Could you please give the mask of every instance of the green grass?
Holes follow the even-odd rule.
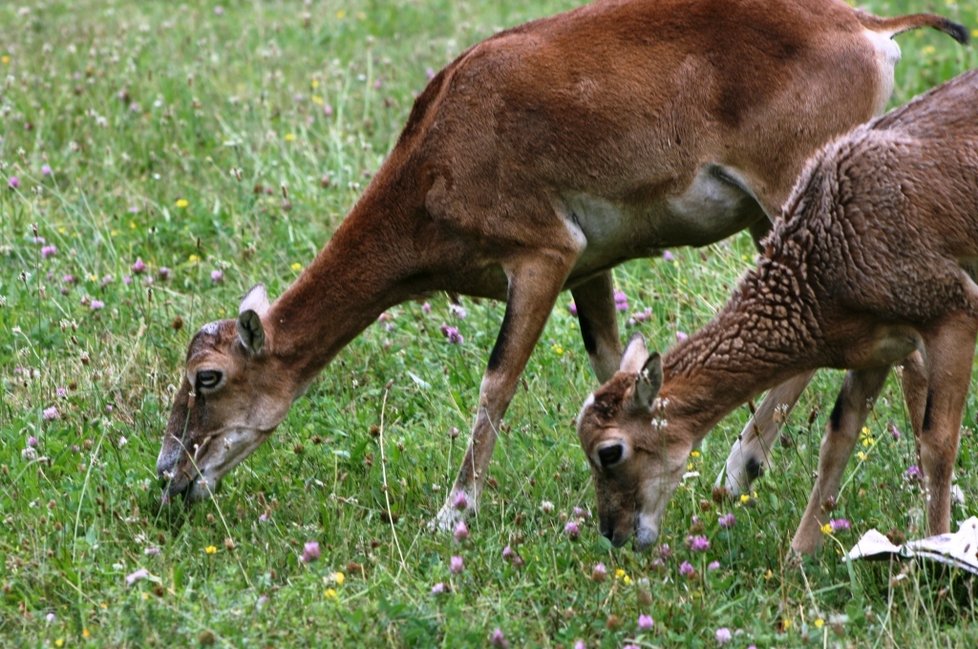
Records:
[[[674,549],[670,558],[611,550],[590,520],[575,543],[562,530],[574,507],[590,508],[593,495],[571,420],[594,383],[565,295],[555,310],[506,419],[481,511],[464,543],[423,531],[425,521],[437,511],[462,455],[484,365],[502,315],[501,304],[465,301],[469,317],[454,322],[444,296],[433,297],[430,315],[413,303],[399,306],[345,349],[262,449],[230,475],[217,499],[192,508],[161,508],[154,467],[159,441],[190,333],[205,322],[234,312],[243,290],[261,280],[277,296],[329,236],[390,149],[427,74],[494,30],[571,6],[571,0],[476,2],[472,0],[358,0],[316,3],[231,1],[219,14],[212,2],[156,3],[43,0],[0,5],[0,557],[0,646],[188,646],[485,645],[497,626],[514,646],[620,645],[713,647],[718,627],[735,630],[732,646],[976,646],[978,631],[970,580],[909,565],[843,564],[838,554],[871,526],[920,535],[923,503],[920,488],[903,477],[915,454],[899,389],[890,385],[868,421],[875,445],[851,464],[838,512],[854,524],[801,566],[790,563],[788,543],[808,496],[821,432],[842,374],[824,371],[790,418],[774,466],[748,504],[711,503],[711,486],[748,411],[744,407],[721,424],[690,464],[701,475],[682,484],[667,513],[662,541]],[[635,261],[615,273],[635,312],[651,306],[652,318],[637,327],[659,348],[709,319],[753,256],[749,239],[742,235],[703,250],[677,250],[675,262]],[[977,54],[931,32],[903,35],[895,101],[901,101],[977,63]],[[957,474],[969,501],[954,516],[974,515],[978,493],[974,436],[976,401],[970,396]],[[882,15],[932,8],[978,28],[973,3],[869,2]],[[694,557],[683,545],[695,514],[713,543],[709,552]],[[445,321],[461,327],[465,344],[449,346],[438,330]],[[314,539],[323,547],[319,561],[301,564],[302,545]],[[693,561],[701,578],[688,581],[677,574],[681,561]],[[738,519],[732,531],[719,530],[717,514],[731,510]],[[638,614],[652,614],[655,629],[639,634]],[[142,567],[150,577],[127,587],[125,576]],[[451,556],[464,557],[464,572],[449,574]],[[506,545],[516,549],[524,565],[502,559]],[[592,567],[603,561],[608,578],[592,580]],[[45,258],[36,235],[58,251]],[[431,595],[438,581],[450,592]]]

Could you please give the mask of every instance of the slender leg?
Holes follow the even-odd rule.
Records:
[[[604,383],[617,371],[622,353],[613,295],[613,283],[610,271],[605,271],[572,288],[572,294],[576,305],[582,338],[594,372],[599,382]]]
[[[883,386],[889,366],[852,371],[847,374],[826,428],[821,447],[817,479],[801,521],[792,541],[792,548],[800,554],[812,554],[822,542],[820,526],[827,520],[831,505],[838,494],[844,469],[852,453],[871,406]]]
[[[770,466],[770,454],[778,437],[783,419],[791,410],[814,373],[811,371],[798,374],[770,390],[732,447],[727,459],[724,472],[719,475],[716,481],[717,486],[724,486],[730,494],[735,496],[748,491],[752,482],[761,475]]]
[[[502,417],[514,394],[518,380],[542,331],[574,260],[537,254],[509,268],[509,290],[505,315],[481,385],[478,409],[469,444],[453,488],[441,510],[431,525],[444,530],[451,529],[470,510],[476,510]]]
[[[924,335],[926,355],[925,362],[928,387],[919,436],[921,467],[924,475],[927,498],[928,530],[932,535],[950,532],[950,514],[951,482],[954,462],[957,456],[963,410],[971,375],[978,324],[974,316],[966,313],[958,313],[949,315],[938,327]]]

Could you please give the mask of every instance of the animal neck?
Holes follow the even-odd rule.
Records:
[[[670,426],[681,429],[697,443],[725,416],[754,396],[804,370],[824,365],[817,334],[813,327],[805,296],[796,294],[789,299],[772,300],[771,279],[784,271],[762,263],[762,267],[748,276],[729,303],[708,325],[668,352],[663,359],[664,383],[659,396],[668,400],[665,415]]]
[[[326,245],[295,282],[271,306],[267,319],[271,326],[273,351],[296,375],[296,385],[303,389],[342,348],[367,327],[386,309],[416,295],[424,287],[411,286],[415,270],[410,262],[409,243],[396,239],[402,213],[365,198],[349,214]]]

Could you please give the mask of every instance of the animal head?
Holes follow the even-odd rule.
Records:
[[[165,481],[164,502],[183,492],[190,502],[207,497],[225,474],[249,455],[266,439],[286,415],[293,399],[293,388],[281,362],[271,353],[272,341],[262,320],[269,307],[267,293],[261,284],[250,290],[242,301],[237,319],[216,321],[204,325],[192,339],[187,353],[184,376],[175,397],[157,462],[158,475]]]
[[[670,496],[681,479],[692,444],[680,431],[670,429],[665,417],[667,402],[657,397],[662,383],[662,364],[658,353],[649,354],[641,335],[636,335],[629,343],[623,355],[619,371],[587,399],[578,417],[578,435],[591,467],[597,498],[597,506],[601,532],[616,546],[622,546],[634,531],[636,548],[645,549],[658,538],[660,520]]]

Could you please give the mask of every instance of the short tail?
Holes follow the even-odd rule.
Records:
[[[923,13],[891,18],[881,18],[865,12],[859,12],[859,19],[863,26],[871,30],[891,37],[904,32],[924,27],[930,27],[945,33],[961,44],[966,44],[969,40],[969,32],[964,26],[937,15]]]

